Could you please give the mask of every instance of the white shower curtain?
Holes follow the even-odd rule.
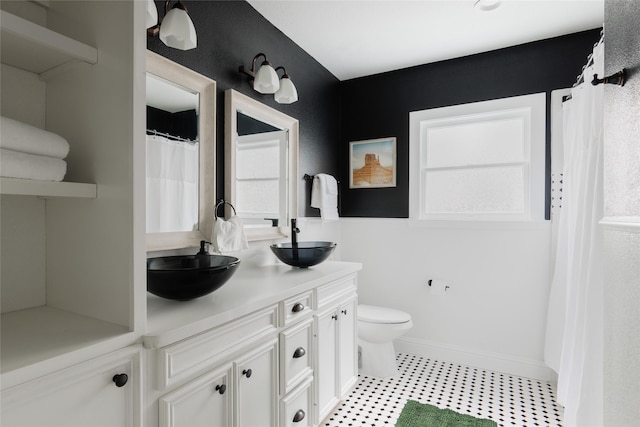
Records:
[[[147,232],[152,233],[174,231],[192,231],[198,224],[198,144],[194,143],[172,140],[160,135],[147,135],[146,150],[146,164]]]
[[[594,74],[603,75],[604,47],[601,41],[593,50],[593,64],[584,71],[586,82],[572,89],[572,98],[564,103],[563,130],[564,158],[562,198],[554,274],[550,293],[545,352],[545,362],[558,373],[558,402],[565,407],[563,426],[568,427],[603,426],[603,300],[602,237],[598,222],[602,218],[603,208],[603,85],[593,86],[589,81]]]

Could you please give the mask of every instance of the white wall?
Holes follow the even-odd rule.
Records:
[[[428,225],[405,219],[348,219],[341,219],[341,260],[363,262],[363,269],[359,277],[359,303],[388,306],[406,311],[412,316],[414,328],[395,343],[397,350],[508,373],[550,380],[555,376],[543,363],[544,338],[550,277],[550,222],[469,223],[433,222]],[[427,284],[429,279],[440,279],[449,282],[450,288],[444,295],[432,295]]]
[[[29,197],[2,195],[0,199],[1,258],[0,291],[2,295],[1,306],[2,313],[43,305],[46,301],[45,244],[45,200]],[[34,74],[5,64],[0,64],[1,110],[1,115],[41,128],[45,128],[45,110],[46,84]],[[18,282],[21,286],[10,286]]]
[[[302,217],[298,219],[297,225],[300,230],[298,237],[298,241],[328,241],[337,243],[336,248],[329,259],[336,260],[341,260],[341,221],[325,221],[318,218],[308,218]],[[290,237],[274,240],[262,240],[249,242],[249,248],[240,252],[229,255],[239,258],[242,264],[241,265],[251,266],[269,265],[280,262],[272,252],[269,247],[272,243],[286,242],[290,241]],[[153,257],[195,254],[200,249],[196,247],[171,250],[147,252],[147,257]]]
[[[636,427],[640,418],[640,359],[638,355],[640,351],[640,128],[638,120],[638,107],[640,103],[640,77],[636,69],[640,61],[640,6],[638,1],[605,0],[605,75],[609,75],[627,67],[629,77],[623,88],[605,84],[604,103],[604,175],[605,217],[603,221],[605,249],[604,395],[604,412],[605,426],[618,427]]]
[[[336,242],[337,246],[330,259],[337,260],[341,259],[341,221],[324,221],[319,218],[303,218],[298,218],[297,225],[300,231],[297,237],[299,241],[327,241]],[[290,237],[272,241],[262,241],[250,242],[247,250],[232,255],[239,258],[244,265],[268,265],[280,262],[268,247],[273,243],[290,241]]]

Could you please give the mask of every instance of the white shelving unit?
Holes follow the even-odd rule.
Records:
[[[98,62],[98,52],[96,48],[70,38],[5,11],[0,10],[0,36],[1,44],[0,48],[2,63],[37,74],[44,79],[55,70],[78,61],[94,64]],[[97,193],[96,184],[90,184],[59,182],[49,182],[7,178],[1,178],[0,185],[0,194],[23,195],[30,195],[46,197],[84,197],[95,198]]]
[[[41,75],[67,63],[77,61],[81,61],[95,65],[98,61],[98,52],[96,48],[77,41],[5,11],[0,11],[1,35],[2,62],[30,72]]]
[[[97,184],[66,182],[38,181],[24,179],[8,178],[3,178],[0,178],[0,194],[11,195],[24,195],[37,196],[45,198],[50,197],[97,198]]]
[[[93,183],[73,182],[48,182],[0,177],[0,192],[2,199],[2,298],[25,299],[9,304],[4,300],[1,320],[0,377],[3,390],[135,343],[144,329],[146,290],[144,286],[144,230],[134,224],[144,223],[144,200],[135,192],[144,189],[144,179],[133,165],[142,159],[134,141],[139,133],[142,139],[144,124],[137,126],[135,117],[144,117],[144,61],[144,31],[125,26],[113,35],[104,25],[105,19],[128,20],[140,6],[135,1],[117,2],[34,2],[38,15],[32,16],[3,6],[0,12],[1,62],[29,81],[43,81],[46,87],[45,95],[33,98],[41,111],[44,105],[46,129],[64,136],[70,143],[69,170]],[[3,77],[2,85],[24,85],[24,81]],[[100,40],[98,48],[78,40]],[[99,50],[111,52],[99,60]],[[25,105],[25,99],[16,100],[17,105]],[[64,34],[77,34],[78,41]]]
[[[89,346],[115,338],[121,338],[126,341],[131,338],[125,336],[129,331],[121,326],[47,306],[33,308],[2,314],[2,370],[10,373],[19,371],[26,366],[37,365],[42,362],[59,356],[63,356],[75,351],[81,351]],[[21,382],[19,378],[13,382]]]

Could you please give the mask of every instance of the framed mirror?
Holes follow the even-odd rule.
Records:
[[[242,220],[245,226],[245,233],[248,240],[262,240],[280,238],[289,235],[290,218],[297,218],[298,145],[299,131],[298,120],[278,111],[232,89],[225,91],[225,199],[235,207],[236,213]],[[225,217],[231,215],[230,207],[226,206]]]
[[[147,87],[146,185],[147,201],[146,205],[147,229],[146,250],[153,251],[193,247],[198,247],[201,240],[210,241],[213,223],[215,200],[215,128],[216,82],[200,74],[151,51],[146,52]]]

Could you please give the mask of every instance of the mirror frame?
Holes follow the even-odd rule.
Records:
[[[146,72],[154,75],[181,86],[199,93],[198,137],[199,141],[199,183],[198,230],[190,231],[154,233],[146,233],[146,251],[153,251],[194,247],[198,247],[201,240],[210,241],[213,226],[215,201],[215,156],[216,82],[192,70],[174,62],[154,52],[146,50]]]
[[[276,227],[245,228],[245,233],[249,241],[276,239],[288,236],[290,232],[289,223],[291,218],[297,218],[298,212],[298,162],[299,124],[298,120],[272,108],[258,101],[229,88],[225,93],[225,199],[233,205],[236,199],[235,190],[232,185],[232,178],[235,174],[235,151],[231,149],[234,137],[237,133],[237,113],[239,112],[270,125],[280,129],[285,129],[289,131],[288,148],[288,172],[289,178],[288,187],[287,216],[286,220],[287,224],[280,224]],[[225,216],[229,216],[231,212],[229,207],[225,205]]]

